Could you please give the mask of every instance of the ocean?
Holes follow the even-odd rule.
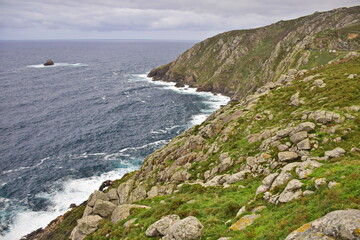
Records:
[[[0,238],[9,240],[16,239],[46,225],[57,216],[67,211],[72,203],[79,204],[86,200],[89,194],[98,188],[103,181],[110,179],[117,179],[126,173],[139,168],[145,157],[191,126],[200,123],[212,112],[229,101],[227,97],[204,92],[200,93],[190,87],[176,88],[174,83],[155,82],[145,76],[153,68],[172,61],[181,53],[192,46],[196,42],[117,40],[79,40],[75,41],[0,41],[0,212]],[[46,67],[42,65],[49,58],[53,59],[56,65]]]

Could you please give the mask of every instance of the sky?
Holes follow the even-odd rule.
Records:
[[[360,0],[0,0],[0,40],[26,40],[49,39],[148,39],[181,40],[201,40],[226,31],[238,29],[248,29],[267,25],[282,20],[287,20],[314,13],[316,11],[325,11],[340,7],[347,7],[359,5]]]

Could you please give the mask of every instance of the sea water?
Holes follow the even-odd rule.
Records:
[[[46,225],[57,216],[67,211],[71,203],[80,204],[105,180],[119,178],[126,173],[139,168],[145,157],[191,126],[201,123],[209,114],[228,102],[228,98],[220,95],[216,96],[210,93],[200,93],[190,87],[176,88],[174,83],[155,82],[145,76],[151,69],[174,60],[180,53],[192,46],[195,42],[110,40],[84,41],[0,41],[0,229],[2,239],[17,239],[30,232]],[[56,63],[52,66],[42,66],[49,57]]]

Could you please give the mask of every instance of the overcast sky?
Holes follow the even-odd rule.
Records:
[[[0,0],[0,39],[167,39],[200,40],[228,30],[252,28],[267,25],[282,20],[286,20],[310,14],[316,11],[324,11],[340,7],[354,6],[359,4],[360,0],[70,0]]]

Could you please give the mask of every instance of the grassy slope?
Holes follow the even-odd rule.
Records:
[[[229,188],[214,187],[204,188],[199,185],[190,186],[184,185],[179,192],[173,194],[140,201],[138,202],[152,207],[148,210],[137,210],[127,219],[116,224],[104,219],[101,228],[86,239],[148,239],[144,233],[148,226],[166,214],[177,214],[181,217],[196,216],[204,226],[202,239],[217,239],[224,236],[230,236],[234,239],[283,239],[293,230],[310,221],[320,217],[336,209],[360,208],[360,152],[350,153],[350,149],[354,147],[360,148],[360,112],[348,112],[356,118],[347,120],[339,125],[334,134],[328,133],[328,129],[337,125],[332,123],[326,128],[317,127],[316,132],[320,147],[310,153],[314,156],[322,156],[324,152],[339,146],[346,150],[346,156],[329,161],[323,161],[323,166],[315,170],[308,179],[300,180],[304,183],[303,189],[315,190],[313,178],[326,177],[328,181],[341,182],[340,186],[330,189],[325,187],[315,191],[314,195],[284,204],[274,205],[262,201],[262,195],[258,196],[248,209],[262,205],[268,206],[256,221],[243,232],[232,232],[228,230],[229,226],[249,211],[239,217],[235,217],[237,210],[254,197],[254,192],[260,184],[260,178],[250,178],[236,184]],[[360,58],[343,63],[334,64],[309,72],[308,76],[320,73],[327,86],[310,91],[312,82],[300,82],[298,78],[293,84],[273,91],[272,94],[262,97],[255,107],[256,111],[241,119],[235,119],[231,123],[236,122],[237,130],[228,141],[221,143],[221,148],[223,152],[229,151],[233,157],[250,156],[258,152],[259,143],[249,144],[243,139],[246,135],[244,131],[248,125],[252,125],[251,132],[255,133],[277,126],[284,127],[289,123],[299,124],[302,111],[326,110],[340,113],[343,117],[347,111],[343,108],[354,105],[360,105]],[[203,172],[213,162],[218,158],[219,153],[215,153],[208,160],[193,168],[193,176]],[[288,105],[289,99],[296,91],[300,91],[300,97],[305,99],[306,104],[296,107]],[[253,116],[265,110],[271,111],[275,116],[272,120],[253,121]],[[137,218],[136,224],[126,230],[122,224],[132,218]],[[342,142],[335,142],[321,143],[326,138],[333,139],[341,136]],[[228,111],[235,111],[239,106],[235,103]],[[354,73],[359,75],[351,80],[346,77]],[[241,164],[227,171],[236,171]],[[273,148],[270,155],[275,155],[277,150]],[[208,142],[218,141],[219,136],[216,137]],[[165,200],[165,204],[160,204],[161,200]],[[246,188],[238,188],[241,184]]]

